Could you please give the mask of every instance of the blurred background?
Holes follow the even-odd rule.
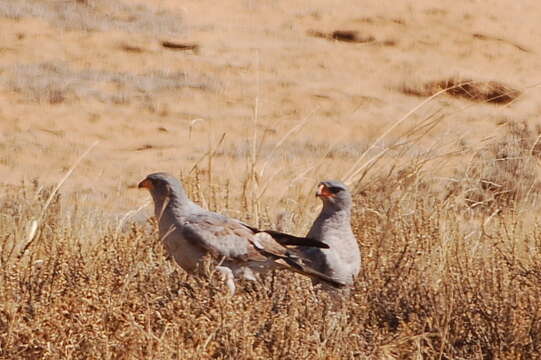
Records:
[[[382,151],[393,160],[428,152],[438,156],[471,147],[500,134],[509,122],[540,123],[541,104],[539,97],[541,34],[536,30],[538,2],[492,1],[490,7],[479,1],[418,1],[414,2],[370,1],[339,5],[325,1],[224,1],[218,5],[212,1],[0,0],[0,174],[3,184],[16,185],[38,179],[41,184],[56,184],[84,151],[97,142],[62,186],[65,194],[76,191],[87,201],[115,213],[139,207],[148,198],[132,188],[148,172],[162,170],[187,176],[198,172],[203,180],[223,187],[229,184],[232,196],[238,196],[248,186],[256,197],[279,201],[292,190],[307,195],[321,178],[346,178]],[[391,147],[406,138],[406,134],[429,122],[431,127],[404,152]],[[465,82],[473,84],[434,98],[419,108],[414,108],[439,90]],[[445,176],[461,156],[455,154],[438,167]]]

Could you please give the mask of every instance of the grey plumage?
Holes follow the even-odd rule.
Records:
[[[304,247],[300,249],[311,267],[337,281],[348,285],[352,285],[360,270],[361,262],[361,256],[359,246],[351,227],[351,218],[352,200],[351,195],[346,185],[338,181],[324,181],[319,184],[317,195],[323,201],[323,207],[308,233],[307,237],[319,240],[330,246],[328,249],[320,249]]]
[[[219,264],[216,269],[224,274],[231,293],[235,291],[234,278],[239,277],[255,280],[254,273],[276,268],[288,269],[329,283],[334,286],[344,285],[306,266],[290,246],[299,245],[323,247],[328,246],[317,240],[298,237],[273,231],[261,231],[236,220],[202,208],[188,198],[180,182],[168,173],[155,173],[149,175],[139,183],[139,188],[147,188],[152,196],[155,208],[155,215],[158,220],[160,237],[169,255],[185,270],[192,272],[207,254],[211,254]]]

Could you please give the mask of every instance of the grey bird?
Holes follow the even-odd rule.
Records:
[[[326,243],[330,248],[312,248],[304,247],[300,249],[309,266],[335,280],[346,285],[352,285],[360,270],[361,264],[361,255],[359,246],[351,227],[352,197],[346,185],[339,181],[324,181],[319,184],[316,196],[322,200],[323,207],[308,233],[307,237]]]
[[[158,218],[159,234],[168,254],[187,272],[193,272],[206,255],[210,254],[217,263],[216,269],[223,274],[231,295],[235,293],[235,279],[240,277],[250,280],[255,280],[254,274],[272,269],[287,269],[322,281],[339,288],[343,284],[305,265],[303,261],[295,252],[295,246],[328,247],[320,241],[295,236],[271,230],[261,231],[242,222],[205,209],[191,201],[187,196],[180,182],[174,177],[166,173],[152,173],[139,183],[138,187],[148,189],[153,199],[156,219]]]

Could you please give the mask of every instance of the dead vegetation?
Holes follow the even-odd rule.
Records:
[[[143,5],[133,5],[124,1],[86,0],[11,0],[0,2],[0,16],[8,18],[17,19],[32,17],[43,19],[56,26],[70,30],[101,31],[119,30],[131,33],[142,33],[155,35],[172,36],[181,34],[185,29],[180,14],[167,11],[155,11]]]
[[[53,105],[67,101],[86,99],[93,99],[104,103],[119,104],[125,104],[132,101],[149,102],[153,96],[160,92],[183,89],[187,87],[197,89],[209,89],[213,81],[203,77],[197,78],[182,72],[168,73],[160,71],[138,74],[102,71],[89,69],[72,69],[64,63],[43,63],[41,64],[29,64],[4,67],[0,73],[0,85],[13,91],[23,94],[33,101],[40,102],[46,102]]]
[[[482,40],[485,41],[493,41],[501,43],[508,44],[513,47],[523,52],[529,53],[533,51],[530,50],[522,45],[517,43],[500,37],[484,34],[479,33],[475,33],[471,35],[476,39]]]
[[[412,84],[404,84],[399,90],[407,95],[423,97],[428,97],[447,89],[446,94],[453,97],[464,99],[475,102],[484,102],[492,104],[503,105],[510,103],[516,99],[521,95],[520,91],[497,81],[476,81],[469,79],[450,78],[446,79],[430,81],[420,85]]]
[[[184,51],[190,50],[194,52],[194,53],[198,53],[199,51],[199,45],[194,43],[184,43],[169,41],[163,41],[162,40],[161,45],[165,48],[173,50]]]
[[[371,35],[365,36],[360,35],[358,31],[348,30],[336,30],[329,33],[319,32],[321,31],[310,30],[312,31],[308,31],[308,35],[325,39],[353,43],[361,43],[374,42],[375,38]]]
[[[335,41],[350,43],[358,43],[356,44],[364,43],[387,46],[397,46],[397,41],[393,39],[377,40],[374,36],[370,35],[364,35],[359,33],[361,32],[354,30],[336,30],[329,32],[323,32],[315,30],[308,30],[307,35],[318,38]]]
[[[512,123],[507,124],[507,136],[496,139],[473,151],[470,163],[461,169],[457,169],[453,178],[447,188],[447,197],[461,197],[464,204],[472,210],[491,213],[524,207],[534,206],[538,204],[541,191],[540,173],[538,168],[541,156],[539,140],[541,135],[541,129],[529,127],[527,123]]]
[[[65,198],[70,210],[56,196],[28,249],[19,258],[20,248],[26,241],[32,221],[39,213],[51,190],[34,184],[2,189],[0,221],[0,357],[5,358],[152,358],[157,359],[266,358],[414,358],[469,359],[538,358],[541,354],[541,234],[534,216],[523,216],[539,210],[536,164],[538,132],[516,124],[502,137],[480,149],[466,169],[477,168],[475,175],[457,177],[452,195],[442,196],[442,189],[451,181],[436,178],[421,157],[386,172],[374,168],[357,187],[353,226],[363,250],[363,270],[350,299],[342,302],[312,288],[307,279],[278,273],[265,276],[259,284],[244,283],[237,297],[226,298],[226,290],[212,268],[204,267],[200,276],[189,276],[166,260],[153,223],[135,223],[112,219],[105,221],[101,213]],[[249,193],[237,201],[230,198],[227,183],[208,185],[197,172],[183,180],[194,199],[203,199],[213,209],[247,215],[255,213]],[[482,184],[488,181],[514,191],[508,198],[496,197],[475,207],[471,205],[472,188],[489,192],[495,190]],[[290,230],[300,234],[310,220],[299,201],[299,208],[283,205],[297,216]],[[259,221],[274,227],[272,217],[262,216]],[[498,211],[472,211],[483,207]],[[291,193],[290,198],[305,196]]]

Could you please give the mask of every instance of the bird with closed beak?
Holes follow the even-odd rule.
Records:
[[[206,255],[210,254],[217,264],[216,269],[223,274],[231,295],[235,293],[235,279],[240,277],[250,280],[255,280],[255,274],[272,269],[285,269],[317,279],[336,287],[342,287],[344,284],[307,266],[296,250],[297,246],[323,248],[329,247],[320,241],[309,238],[304,238],[270,230],[261,231],[242,222],[202,208],[189,199],[180,181],[169,174],[161,172],[151,174],[139,183],[138,188],[147,188],[153,199],[155,216],[158,221],[159,234],[167,252],[185,271],[192,272]]]

